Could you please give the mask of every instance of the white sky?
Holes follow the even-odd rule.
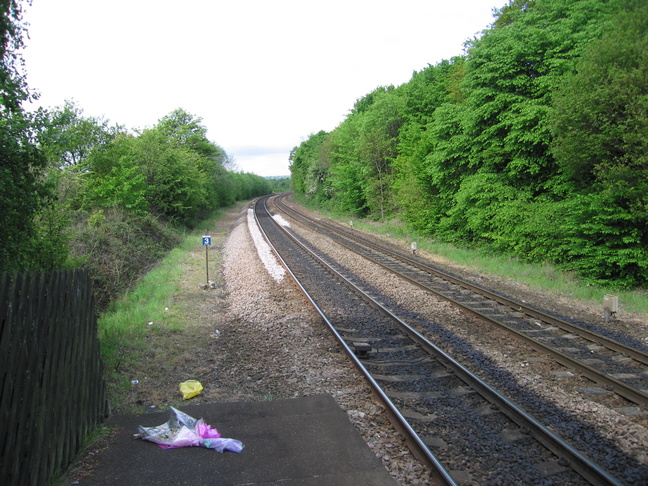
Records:
[[[24,5],[29,37],[24,54],[29,87],[42,94],[37,106],[49,107],[62,106],[65,100],[74,100],[87,116],[102,117],[131,129],[151,127],[177,107],[203,119],[209,138],[233,156],[240,170],[264,176],[289,174],[288,156],[291,149],[319,130],[331,131],[344,120],[356,100],[380,86],[404,84],[413,72],[463,53],[463,43],[492,24],[492,9],[507,4],[506,0],[323,0],[184,0],[33,0],[33,6]]]

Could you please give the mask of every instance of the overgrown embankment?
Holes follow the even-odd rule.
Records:
[[[70,245],[71,256],[76,265],[88,268],[92,275],[98,311],[102,312],[108,309],[109,305],[130,288],[172,249],[181,241],[185,232],[179,228],[151,215],[137,216],[113,209],[105,211],[98,211],[89,219],[79,222],[73,230]]]

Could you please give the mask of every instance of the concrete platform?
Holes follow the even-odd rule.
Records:
[[[133,438],[139,425],[150,426],[160,425],[169,419],[169,411],[137,415],[113,416],[106,425],[120,429],[106,450],[99,454],[93,476],[80,480],[79,485],[113,485],[117,484],[140,485],[236,485],[279,484],[283,486],[296,485],[395,485],[395,482],[352,425],[344,412],[329,395],[317,395],[298,399],[258,402],[221,403],[204,405],[189,405],[178,408],[195,418],[202,418],[225,437],[242,441],[246,448],[240,453],[218,452],[199,447],[164,450],[149,442]]]

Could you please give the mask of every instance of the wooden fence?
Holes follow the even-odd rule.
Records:
[[[90,278],[85,270],[74,271],[36,272],[12,275],[3,272],[0,281],[0,481],[1,485],[45,485],[57,471],[64,470],[71,462],[83,444],[84,437],[109,413],[99,349],[96,319]]]

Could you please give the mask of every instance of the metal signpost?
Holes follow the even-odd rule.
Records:
[[[208,263],[209,247],[211,244],[211,236],[202,236],[202,245],[205,246],[206,252],[206,272],[207,284],[207,288],[209,288],[209,272]]]

